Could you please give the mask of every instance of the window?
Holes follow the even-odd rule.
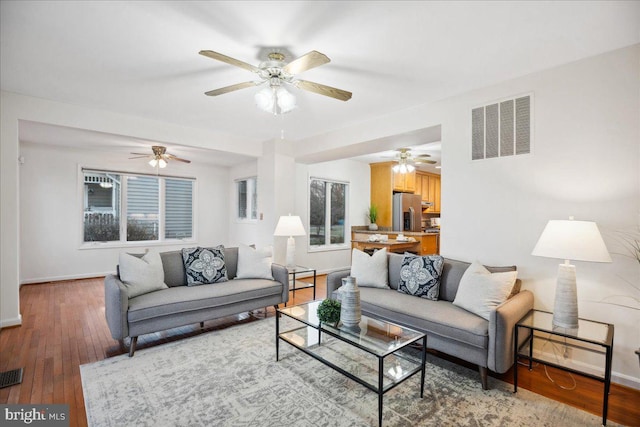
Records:
[[[245,179],[236,181],[237,197],[237,218],[241,220],[257,220],[257,178],[255,177]]]
[[[84,242],[123,242],[160,241],[172,239],[187,239],[193,237],[193,181],[188,179],[122,174],[84,170]],[[120,220],[126,218],[125,222]]]
[[[347,206],[348,184],[344,183],[316,178],[311,178],[309,190],[309,222],[310,246],[315,248],[331,246],[342,246],[346,243],[347,213]]]

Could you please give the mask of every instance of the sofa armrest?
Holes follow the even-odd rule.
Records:
[[[332,272],[327,275],[327,298],[331,298],[334,291],[341,287],[343,278],[348,277],[350,273],[350,269],[343,269],[336,271]]]
[[[488,368],[493,371],[499,373],[503,373],[510,369],[514,362],[513,354],[514,344],[514,334],[515,324],[527,314],[533,307],[534,300],[533,295],[530,291],[524,290],[515,295],[500,305],[490,314],[489,331]]]
[[[288,271],[286,267],[279,264],[272,263],[271,268],[274,279],[279,282],[283,285],[282,302],[287,302],[289,299],[289,275]]]
[[[112,337],[117,340],[121,340],[128,336],[128,295],[124,284],[114,275],[107,275],[104,282],[105,292],[105,315]]]

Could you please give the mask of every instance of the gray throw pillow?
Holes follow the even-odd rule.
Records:
[[[228,277],[224,259],[224,246],[220,245],[215,247],[209,248],[198,247],[194,248],[182,248],[182,254],[187,281],[187,286],[191,286],[224,282],[228,281]]]
[[[406,294],[412,295],[431,300],[438,300],[439,290],[444,261],[443,257],[438,255],[420,256],[405,254],[400,271],[400,278],[398,286],[398,291]]]
[[[149,252],[141,256],[124,253],[119,254],[119,275],[127,291],[128,298],[133,298],[140,295],[167,288],[167,286],[164,282],[164,271],[160,255],[156,252]]]

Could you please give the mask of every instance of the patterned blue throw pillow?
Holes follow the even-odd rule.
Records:
[[[183,248],[182,253],[188,286],[216,283],[228,281],[227,272],[224,259],[224,246],[220,245],[212,248],[204,248],[200,247],[192,248]]]
[[[398,286],[398,291],[406,294],[417,296],[431,300],[438,300],[440,281],[444,263],[444,258],[438,255],[420,256],[405,254],[400,272],[400,278]]]

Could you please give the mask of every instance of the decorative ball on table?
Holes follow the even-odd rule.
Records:
[[[318,317],[321,322],[335,326],[337,325],[340,319],[341,305],[340,301],[332,299],[326,299],[321,302],[317,310]]]

